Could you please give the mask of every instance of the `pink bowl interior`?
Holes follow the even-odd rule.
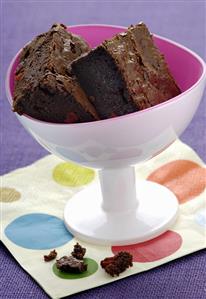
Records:
[[[166,40],[159,38],[161,37],[154,36],[154,40],[156,45],[164,55],[171,71],[182,92],[183,92],[192,87],[200,78],[203,72],[203,67],[200,61],[193,55],[188,51]],[[85,38],[92,48],[98,45],[104,40],[108,39],[120,32],[124,31],[124,29],[120,27],[116,27],[100,25],[84,25],[71,27],[70,31]],[[11,67],[11,71],[9,75],[9,83],[11,94],[13,94],[14,86],[14,76],[15,70],[18,64],[18,56]]]

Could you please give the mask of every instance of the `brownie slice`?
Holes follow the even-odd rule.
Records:
[[[13,99],[13,110],[20,114],[26,114],[37,119],[50,122],[60,123],[85,122],[99,119],[96,111],[81,88],[73,75],[71,75],[71,62],[84,53],[87,53],[90,49],[86,42],[81,38],[68,32],[63,24],[54,24],[49,31],[36,37],[33,41],[24,48],[20,56],[20,62],[15,74],[15,87]]]
[[[76,257],[70,256],[64,256],[57,260],[56,263],[56,267],[61,271],[71,273],[82,273],[86,271],[87,271],[87,264],[84,263],[84,260],[80,260],[75,258]]]
[[[122,115],[150,107],[165,101],[179,94],[180,90],[173,78],[164,59],[164,57],[155,46],[151,35],[145,24],[141,23],[135,26],[130,26],[126,32],[118,34],[111,39],[105,41],[99,46],[93,50],[72,62],[72,71],[76,76],[81,86],[95,107],[101,119]]]

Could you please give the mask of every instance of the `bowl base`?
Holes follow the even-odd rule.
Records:
[[[99,183],[94,183],[80,192],[70,199],[66,205],[64,212],[64,219],[66,227],[73,235],[81,240],[94,244],[105,245],[127,245],[146,241],[158,236],[168,230],[176,221],[178,213],[178,202],[174,194],[167,188],[156,183],[147,181],[137,181],[136,185],[138,204],[136,209],[124,211],[113,211],[109,212],[104,210],[102,204],[103,200]]]

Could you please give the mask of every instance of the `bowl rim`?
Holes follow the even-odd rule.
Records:
[[[165,41],[178,47],[189,53],[191,55],[195,57],[200,63],[202,67],[202,73],[199,79],[189,88],[180,94],[166,101],[145,109],[117,117],[100,120],[93,121],[89,122],[77,123],[55,123],[39,120],[32,117],[28,115],[24,114],[18,117],[24,117],[29,120],[37,123],[44,124],[48,126],[62,126],[77,127],[102,125],[111,122],[115,122],[123,120],[127,118],[133,117],[155,109],[161,108],[166,105],[170,105],[175,102],[181,97],[189,93],[203,81],[206,77],[206,64],[202,58],[198,54],[186,47],[177,42],[165,37],[152,33],[156,37],[161,40]],[[10,76],[13,65],[23,48],[21,48],[14,56],[11,61],[7,70],[6,75],[5,83],[6,95],[9,102],[12,107],[12,97],[10,87]],[[96,23],[92,24],[80,24],[67,26],[68,29],[72,28],[85,27],[99,27],[118,28],[124,30],[128,28],[124,26]]]

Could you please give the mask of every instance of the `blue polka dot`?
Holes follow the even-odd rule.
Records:
[[[40,249],[38,250],[47,249],[52,249],[63,245],[72,239],[73,237],[67,230],[64,225],[63,221],[59,218],[51,215],[39,213],[31,213],[33,214],[28,214],[17,218],[8,225],[5,230],[5,234],[8,238],[12,242],[19,246],[30,249]]]
[[[206,227],[206,209],[203,209],[201,210],[196,214],[195,219],[198,224],[204,227]]]

